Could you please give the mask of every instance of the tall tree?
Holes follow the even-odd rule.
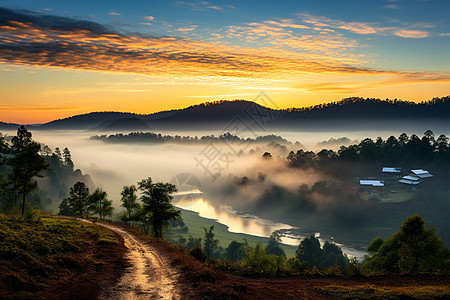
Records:
[[[71,169],[73,169],[74,165],[72,159],[71,160],[71,155],[70,151],[67,147],[63,149],[63,154],[64,164],[70,168]]]
[[[82,217],[85,216],[88,208],[88,202],[89,190],[85,185],[84,183],[79,181],[75,183],[73,187],[70,190],[70,195],[67,199],[69,207],[70,207],[71,215]]]
[[[62,156],[61,151],[59,147],[56,147],[55,150],[55,154],[57,157],[60,162],[62,160]]]
[[[270,235],[268,244],[265,250],[266,254],[273,254],[278,256],[282,256],[286,257],[286,255],[284,251],[281,247],[280,245],[281,239],[279,232],[275,231]]]
[[[421,271],[430,271],[438,264],[438,260],[440,249],[443,245],[442,240],[435,234],[434,229],[425,229],[425,220],[420,215],[416,214],[404,221],[400,228],[401,230],[395,235],[399,242],[399,253],[400,259],[399,264],[402,270],[407,273],[417,273]]]
[[[218,246],[219,240],[217,239],[215,239],[214,229],[214,225],[212,225],[208,231],[205,227],[204,229],[205,233],[204,244],[204,251],[207,258],[208,259],[210,258],[213,253],[213,252]]]
[[[13,170],[9,177],[10,186],[12,187],[12,203],[16,202],[16,197],[21,196],[22,208],[22,215],[24,215],[25,211],[26,196],[37,187],[37,182],[32,179],[36,177],[41,177],[40,172],[48,169],[48,165],[43,158],[39,154],[41,147],[37,142],[32,141],[32,134],[22,125],[17,132],[17,136],[13,137],[12,141],[13,147],[13,152],[14,156],[11,160],[11,164]]]
[[[248,244],[247,242],[241,243],[236,241],[232,241],[225,250],[225,257],[230,260],[234,262],[240,261],[241,259],[245,257],[245,250],[247,246],[248,248]]]
[[[364,267],[371,271],[377,271],[395,273],[414,274],[422,272],[431,272],[442,267],[445,263],[441,250],[443,244],[441,239],[435,234],[434,229],[425,229],[425,220],[419,215],[415,214],[404,221],[400,228],[400,231],[392,235],[392,237],[383,240],[379,237],[372,241],[367,248],[370,252],[374,253],[371,257],[367,259]]]
[[[175,220],[181,216],[181,211],[176,211],[170,201],[174,198],[171,194],[177,191],[176,186],[172,184],[159,182],[153,183],[152,179],[149,177],[143,180],[138,183],[138,186],[142,193],[141,200],[143,204],[141,215],[143,222],[148,222],[152,230],[152,235],[158,238],[162,237],[163,229],[170,225],[169,220]]]
[[[137,191],[136,187],[133,185],[129,186],[124,186],[122,191],[121,194],[121,202],[122,202],[121,206],[125,208],[127,212],[128,218],[128,220],[131,220],[134,213],[138,210],[140,206],[138,202],[137,201],[136,191]]]
[[[319,240],[315,238],[312,234],[310,237],[302,240],[296,253],[297,258],[301,261],[306,261],[309,265],[313,266],[317,266],[318,268],[322,268],[323,262],[323,251],[320,246]]]
[[[89,205],[88,206],[88,210],[92,212],[94,214],[98,214],[100,219],[101,220],[102,220],[107,216],[111,216],[113,211],[112,201],[107,198],[107,193],[98,187],[91,195],[89,195],[87,200]]]

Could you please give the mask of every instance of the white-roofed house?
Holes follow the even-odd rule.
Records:
[[[422,169],[415,169],[410,171],[416,176],[422,179],[425,178],[429,178],[433,177],[433,175],[427,171]]]
[[[360,191],[363,192],[370,192],[370,193],[372,196],[378,191],[384,190],[384,186],[385,186],[384,182],[380,180],[359,180],[360,187]]]
[[[401,174],[402,170],[402,168],[396,167],[383,167],[382,169],[382,173],[384,174],[397,175]]]

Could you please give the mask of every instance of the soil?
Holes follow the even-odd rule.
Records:
[[[65,274],[55,274],[46,281],[45,288],[37,293],[33,299],[84,299],[89,300],[98,298],[101,291],[106,287],[115,286],[123,274],[125,269],[126,263],[124,256],[127,250],[123,243],[123,239],[119,236],[121,244],[104,244],[95,242],[89,234],[83,234],[82,237],[85,241],[83,254],[74,255],[73,260],[74,267],[69,275]]]

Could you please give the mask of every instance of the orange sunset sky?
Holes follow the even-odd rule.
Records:
[[[76,4],[49,1],[0,1],[0,121],[20,123],[40,123],[92,111],[122,111],[145,114],[184,107],[208,101],[240,99],[253,100],[262,90],[281,108],[309,106],[353,96],[400,99],[418,102],[450,94],[450,28],[447,13],[450,9],[448,1],[417,1],[407,5],[407,1],[375,1],[377,5],[351,1],[346,2],[354,8],[352,13],[342,7],[334,7],[335,1],[322,1],[321,5],[294,1],[263,2],[250,1],[244,4],[236,1],[194,2],[169,1],[162,3],[151,1],[103,2],[81,1]]]

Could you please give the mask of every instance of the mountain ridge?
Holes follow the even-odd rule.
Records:
[[[241,123],[257,122],[254,116],[260,119],[265,117],[264,126],[278,128],[293,126],[317,126],[324,121],[333,121],[347,123],[358,120],[377,121],[410,120],[410,121],[431,119],[441,121],[449,120],[450,112],[450,95],[417,103],[408,101],[372,98],[351,97],[336,101],[307,107],[280,109],[272,109],[251,101],[243,100],[224,100],[193,105],[180,109],[162,111],[150,114],[139,114],[127,112],[119,112],[111,111],[86,113],[52,121],[41,125],[26,125],[34,130],[74,130],[115,131],[146,130],[151,128],[162,129],[187,129],[196,128],[203,129],[207,126],[214,128],[220,128],[234,122],[238,119]],[[0,122],[0,129],[10,130],[20,124]]]

